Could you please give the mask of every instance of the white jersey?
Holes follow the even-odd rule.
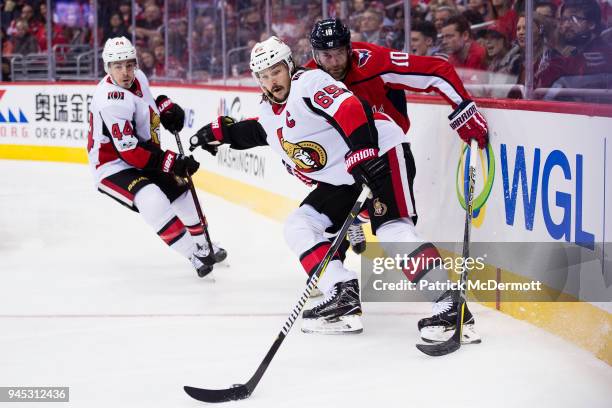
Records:
[[[350,151],[347,138],[358,128],[368,124],[362,104],[344,85],[320,69],[297,72],[292,79],[290,94],[285,104],[272,104],[266,101],[261,101],[258,121],[265,130],[267,143],[294,169],[306,174],[311,179],[334,185],[353,185],[355,181],[351,174],[347,172],[345,164],[345,155]],[[375,114],[375,125],[378,132],[378,140],[379,156],[405,141],[406,137],[399,126],[384,114]]]
[[[93,96],[89,118],[88,152],[90,166],[95,176],[96,185],[103,178],[129,168],[146,168],[151,165],[160,150],[159,143],[160,121],[159,112],[149,86],[148,80],[142,71],[137,70],[135,74],[135,81],[129,90],[113,83],[109,74],[98,83]]]

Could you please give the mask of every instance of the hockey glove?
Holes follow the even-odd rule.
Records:
[[[312,179],[297,169],[293,169],[288,163],[283,160],[283,164],[284,164],[287,171],[290,175],[294,176],[301,181],[306,185],[309,187],[315,186],[319,183],[317,181]]]
[[[165,95],[159,95],[155,101],[160,112],[160,120],[165,129],[173,133],[181,131],[184,125],[185,116],[184,110],[179,105],[174,103]]]
[[[473,101],[464,100],[449,117],[451,129],[456,130],[463,141],[469,145],[471,143],[471,139],[475,139],[478,143],[479,148],[484,149],[488,143],[488,128],[486,120],[478,110],[476,105]]]
[[[184,178],[193,174],[199,169],[200,164],[191,156],[187,156],[170,151],[166,151],[162,159],[162,164],[161,171],[167,173],[171,173],[179,177]]]
[[[206,125],[197,131],[190,139],[190,145],[189,150],[194,151],[199,146],[211,153],[214,157],[218,150],[218,146],[226,142],[227,128],[235,123],[234,119],[228,116],[219,116],[216,120]]]
[[[386,157],[378,157],[378,149],[374,148],[368,148],[359,150],[355,152],[349,152],[345,157],[345,164],[348,172],[353,175],[356,181],[361,184],[366,184],[372,191],[376,197],[381,190],[384,180],[390,176],[390,169]]]

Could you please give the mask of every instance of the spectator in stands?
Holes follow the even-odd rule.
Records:
[[[155,59],[154,54],[147,50],[141,50],[138,59],[139,67],[146,75],[149,78],[154,75],[155,65]]]
[[[188,23],[185,19],[181,19],[174,24],[169,24],[168,40],[169,44],[169,54],[174,57],[179,61],[186,64],[188,60],[188,51],[187,47],[188,43]]]
[[[308,38],[301,38],[297,43],[293,50],[293,56],[295,63],[299,66],[303,65],[307,62],[312,58],[312,51],[310,43]]]
[[[510,40],[514,40],[515,36],[517,23],[518,19],[518,15],[516,11],[512,8],[513,0],[490,0],[492,7],[492,13],[493,19],[495,19],[498,25],[502,30],[504,32],[510,33],[511,37]]]
[[[506,65],[509,61],[505,59],[505,57],[509,51],[508,40],[508,36],[496,23],[479,32],[480,36],[484,39],[484,44],[487,54],[485,63],[488,71],[495,72],[505,71],[509,69]]]
[[[551,77],[558,75],[559,71],[562,67],[560,63],[558,52],[547,44],[542,27],[542,23],[538,20],[534,18],[533,31],[533,52],[534,88],[547,87],[551,85]],[[516,83],[520,85],[524,85],[526,76],[525,66],[526,32],[526,18],[522,13],[517,21],[516,40],[516,44],[506,55],[501,64],[503,68],[500,72],[504,72],[516,76]],[[513,98],[521,98],[525,96],[518,88],[509,92],[508,97]]]
[[[175,57],[171,56],[168,57],[168,66],[165,65],[165,45],[157,45],[153,51],[155,60],[155,65],[154,72],[156,76],[161,77],[172,79],[179,79],[185,77],[186,71],[184,64],[181,64]]]
[[[365,0],[353,0],[352,3],[352,9],[351,14],[353,15],[357,15],[361,14],[365,12],[367,8],[367,4]]]
[[[557,6],[549,0],[536,0],[534,3],[534,18],[541,29],[541,34],[544,38],[548,46],[555,48],[558,46],[557,15]]]
[[[130,30],[132,26],[132,16],[131,1],[127,0],[123,0],[119,5],[118,9],[120,14],[123,21],[124,26],[128,27],[128,30]]]
[[[34,18],[34,10],[32,6],[28,4],[24,4],[21,10],[19,18],[12,21],[7,31],[7,35],[13,35],[16,31],[16,23],[20,20],[26,23],[28,27],[28,31],[32,36],[36,37],[41,29],[44,29],[43,24],[39,20]]]
[[[536,17],[543,19],[550,19],[554,21],[557,9],[556,5],[549,0],[539,0],[535,2],[535,10]]]
[[[433,23],[426,21],[425,21],[412,25],[411,30],[410,44],[411,48],[410,53],[420,56],[433,56],[438,50],[435,45],[437,38],[437,31]]]
[[[24,20],[18,19],[15,25],[15,33],[11,36],[10,45],[10,50],[9,54],[20,54],[24,55],[39,52],[38,44],[35,38],[29,31],[28,23]]]
[[[40,3],[37,11],[35,14],[35,18],[43,25],[45,25],[47,21],[47,4],[43,2],[41,3]]]
[[[461,13],[461,15],[462,15],[467,19],[471,26],[476,25],[478,25],[484,23],[485,21],[481,15],[481,14],[476,11],[468,9]]]
[[[203,29],[199,34],[199,38],[195,45],[195,55],[194,64],[197,70],[204,70],[213,75],[222,75],[221,40],[215,24],[212,20],[207,22]],[[238,61],[233,61],[230,63],[238,63]]]
[[[21,12],[21,8],[22,8],[26,0],[7,0],[2,2],[1,17],[1,26],[5,28],[10,26],[13,21],[20,17]]]
[[[378,45],[385,46],[385,39],[381,32],[383,25],[383,14],[378,9],[370,8],[364,12],[360,22],[360,32],[364,41],[370,43]]]
[[[455,16],[448,19],[444,24],[441,31],[442,43],[442,51],[449,55],[449,62],[457,68],[466,68],[476,70],[483,70],[487,67],[485,66],[486,50],[477,42],[472,40],[471,35],[471,30],[468,21],[462,16]]]
[[[358,30],[360,25],[360,21],[364,13],[367,8],[366,0],[352,0],[352,1],[349,7],[349,11],[347,21],[349,22],[348,26],[352,30]],[[320,11],[316,14],[313,9],[313,14],[317,15],[313,16],[312,23],[321,19]],[[316,3],[314,2],[311,4],[316,5]]]
[[[596,0],[565,0],[561,8],[558,32],[562,55],[555,58],[550,65],[545,67],[542,73],[542,77],[546,84],[554,84],[559,87],[576,88],[610,88],[610,76],[612,72],[612,46],[600,38],[601,27],[601,9]]]
[[[261,34],[261,33],[265,31],[265,26],[261,14],[260,9],[252,8],[244,11],[243,16],[240,21],[239,42],[240,46],[244,46],[250,40],[258,40]]]
[[[486,20],[489,14],[489,4],[487,1],[483,0],[468,0],[467,6],[467,10],[470,10],[477,13],[482,17],[483,21]]]
[[[0,28],[0,32],[2,55],[1,63],[2,75],[2,81],[11,81],[11,75],[10,62],[9,58],[4,57],[9,54],[8,49],[12,46],[10,42],[7,38],[7,36],[4,29]]]
[[[440,32],[442,28],[446,22],[451,17],[458,15],[457,10],[453,8],[446,6],[441,6],[436,9],[434,13],[434,24],[437,31]]]
[[[145,8],[143,14],[136,20],[136,29],[137,45],[146,47],[149,46],[150,38],[158,33],[161,28],[163,28],[163,22],[160,7],[153,3],[149,3]]]
[[[107,25],[105,25],[103,38],[101,43],[104,44],[107,39],[117,37],[123,37],[129,38],[130,36],[128,30],[123,21],[120,13],[116,12],[111,15]]]
[[[364,42],[363,36],[359,32],[352,30],[350,30],[351,36],[351,42]]]

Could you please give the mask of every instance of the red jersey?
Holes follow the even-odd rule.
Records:
[[[486,70],[486,49],[481,45],[475,41],[471,41],[467,56],[465,61],[461,61],[455,54],[449,55],[449,61],[454,67],[459,68],[464,68],[478,70]]]
[[[563,77],[570,81],[564,86],[568,87],[583,88],[596,87],[597,85],[587,85],[589,81],[584,82],[584,76],[593,76],[599,74],[612,74],[612,47],[599,37],[597,37],[581,48],[573,51],[569,56],[563,56],[558,54],[550,56],[548,59],[543,56],[538,63],[536,74],[536,86],[541,87],[549,87],[553,85],[555,81]],[[601,83],[600,86],[606,87],[606,76],[600,78]]]
[[[349,90],[364,100],[371,106],[373,111],[383,112],[391,117],[402,129],[406,134],[410,125],[407,112],[405,91],[421,92],[426,93],[434,91],[440,95],[454,108],[464,100],[470,98],[454,68],[445,60],[435,57],[416,56],[368,43],[360,42],[353,42],[349,70],[343,82]],[[305,65],[311,68],[318,67],[312,59]]]

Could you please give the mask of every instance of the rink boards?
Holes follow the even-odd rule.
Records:
[[[501,298],[487,305],[560,335],[612,364],[611,336],[612,318],[610,306],[612,274],[610,258],[611,246],[605,244],[612,236],[610,179],[612,113],[607,109],[582,107],[579,113],[573,105],[519,102],[506,104],[488,100],[481,103],[490,125],[491,143],[487,151],[480,154],[475,211],[472,232],[474,241],[534,243],[532,254],[527,244],[520,257],[507,257],[503,253],[488,259],[489,272],[494,279],[503,280],[510,274],[539,279],[548,287],[581,302],[508,302]],[[86,83],[0,85],[0,158],[86,163],[87,113],[94,85]],[[417,165],[415,192],[419,214],[418,228],[423,237],[433,241],[461,241],[464,212],[461,203],[463,194],[465,146],[448,126],[450,107],[432,99],[412,99],[408,107],[412,125],[408,135]],[[309,190],[286,173],[278,157],[267,148],[238,151],[223,148],[215,158],[202,151],[195,152],[203,167],[195,179],[198,187],[280,221],[297,205]],[[183,144],[200,127],[220,114],[242,119],[256,116],[260,95],[257,89],[179,86],[157,86],[153,94],[167,94],[186,110],[186,127],[182,132]],[[539,265],[554,253],[545,254],[536,242],[578,242],[583,260],[561,279],[554,275],[539,273]],[[164,130],[161,141],[165,148],[175,149],[173,137]],[[530,267],[524,268],[524,259],[534,259]]]

